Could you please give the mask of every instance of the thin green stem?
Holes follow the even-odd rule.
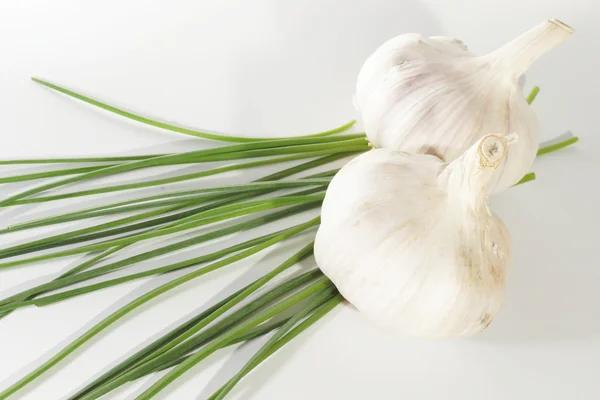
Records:
[[[217,200],[224,197],[218,195],[210,196],[197,196],[189,198],[182,197],[173,199],[161,200],[149,203],[137,204],[113,208],[106,208],[102,210],[89,212],[85,211],[77,211],[38,219],[15,224],[8,227],[0,231],[0,234],[4,234],[24,230],[40,227],[88,219],[108,216],[146,210],[166,206],[170,206],[179,205],[183,208],[190,207],[186,204],[192,204],[205,203],[213,200]]]
[[[39,301],[32,301],[36,296],[52,290],[93,278],[94,277],[105,274],[119,267],[126,266],[129,261],[136,262],[140,260],[140,256],[133,257],[95,270],[87,274],[78,276],[65,281],[60,279],[85,269],[98,262],[103,258],[118,251],[128,245],[113,248],[89,261],[77,267],[58,278],[48,284],[44,284],[13,296],[0,302],[5,307],[0,307],[1,310],[8,310],[2,317],[11,312],[12,310],[32,304],[39,305],[45,305],[81,294],[126,282],[135,279],[139,279],[152,274],[174,269],[174,267],[159,268],[151,272],[147,272],[136,274],[113,280],[103,282],[73,291],[63,292],[51,298],[45,297]],[[154,256],[153,252],[141,254],[142,259],[151,258],[144,255]],[[296,195],[309,194],[313,191],[299,192]],[[184,267],[179,264],[179,268]]]
[[[222,346],[221,348],[228,347],[237,344],[250,341],[273,331],[279,328],[289,321],[291,318],[278,319],[276,316],[269,321],[249,330],[245,333],[238,335],[228,343]],[[189,354],[188,356],[184,356],[166,363],[157,368],[150,373],[159,372],[177,365],[189,358]],[[201,345],[206,344],[211,338]]]
[[[145,212],[61,234],[48,237],[34,241],[0,250],[0,256],[13,253],[24,254],[21,250],[25,249],[29,252],[43,250],[53,247],[62,246],[128,232],[173,221],[186,222],[185,218],[195,215],[194,219],[205,217],[208,211],[212,213],[231,210],[237,206],[223,205],[217,203],[181,212],[177,214],[127,226],[116,230],[107,230],[113,228],[154,217],[160,216],[186,208],[215,199],[215,196],[199,196],[195,197],[187,197],[174,202],[175,206],[166,207],[155,210]],[[211,188],[196,190],[200,193],[223,193],[222,188],[231,189],[230,194],[235,194],[262,189],[261,192],[284,189],[319,185],[320,186],[327,185],[330,180],[325,179],[303,180],[288,182],[261,182],[253,184],[216,188]],[[24,229],[23,224],[14,227],[10,227],[0,233]],[[259,203],[247,203],[238,203],[241,208]],[[100,231],[105,231],[96,235],[81,236]],[[43,246],[51,243],[51,246]]]
[[[184,334],[153,352],[138,363],[140,365],[151,360],[156,359],[166,353],[197,333],[209,324],[221,316],[255,292],[277,276],[311,254],[313,247],[313,241],[279,266],[261,278],[257,280],[245,290],[229,302],[225,304],[201,322]],[[227,325],[232,318],[229,318],[212,330],[218,330]],[[190,343],[182,350],[178,350],[181,352],[185,351],[190,348],[194,345]],[[240,313],[236,313],[234,318],[241,318]],[[250,314],[250,308],[246,308],[244,312]],[[253,307],[257,307],[257,303],[253,303]]]
[[[85,163],[122,162],[142,160],[169,155],[170,154],[152,154],[148,155],[135,156],[107,157],[83,157],[61,158],[30,159],[0,160],[0,165],[19,165],[42,164],[80,163]]]
[[[70,175],[74,175],[94,171],[103,168],[102,166],[93,166],[89,167],[85,167],[65,169],[34,173],[13,176],[2,178],[0,178],[0,184],[14,183],[32,180],[49,178]]]
[[[213,140],[232,142],[240,142],[242,143],[271,140],[262,138],[242,137],[228,136],[202,132],[178,126],[144,117],[107,104],[75,92],[65,88],[37,78],[31,77],[33,81],[64,94],[118,115],[148,125],[167,130],[187,135]],[[308,137],[321,136],[326,136],[338,133],[348,129],[356,122],[354,120],[334,129],[316,134],[308,135]]]
[[[323,276],[307,286],[264,310],[258,311],[254,309],[243,318],[235,319],[235,322],[228,324],[224,331],[215,337],[207,332],[201,337],[197,337],[195,343],[189,344],[189,341],[166,353],[143,364],[130,369],[121,375],[81,398],[81,400],[89,400],[96,399],[130,381],[140,378],[157,369],[163,368],[165,364],[178,359],[195,346],[205,342],[206,337],[213,337],[208,343],[204,344],[200,350],[189,357],[152,386],[149,390],[156,393],[164,388],[175,379],[204,358],[230,342],[236,337],[255,327],[315,294],[324,290],[335,290],[329,280]],[[247,306],[254,306],[258,299]],[[149,394],[147,390],[141,396],[146,396]],[[137,399],[153,397],[137,397]]]
[[[316,314],[320,315],[324,312],[327,312],[341,302],[341,296],[334,291],[332,292],[325,291],[315,296],[303,309],[298,312],[271,337],[254,355],[235,376],[230,379],[224,386],[219,389],[218,394],[212,396],[211,399],[218,400],[223,400],[228,393],[233,389],[238,382],[254,368],[265,358],[272,353],[271,351],[278,341],[279,341],[309,314],[317,308],[321,308],[321,312],[317,311]]]
[[[97,264],[107,257],[115,253],[120,250],[127,246],[119,246],[112,249],[109,249],[90,259],[70,269],[56,278],[50,282],[55,282],[73,275],[86,270]],[[34,299],[38,295],[45,292],[40,293],[27,296],[12,296],[14,298],[13,302],[18,303],[16,302],[27,301]],[[12,309],[11,311],[1,312],[0,310],[0,319],[1,319],[12,313]]]
[[[177,176],[163,179],[112,186],[107,186],[99,188],[50,196],[23,199],[11,203],[11,206],[16,205],[38,203],[61,200],[71,198],[87,196],[104,193],[142,188],[147,187],[157,186],[205,177],[219,173],[227,172],[239,169],[243,169],[255,166],[264,166],[261,161],[260,165],[252,165],[248,167],[247,164],[256,164],[254,163],[247,163],[246,166],[240,167],[245,164],[239,164],[232,166],[222,167],[196,173]],[[237,192],[267,189],[268,183],[264,182],[261,186],[259,183],[255,189],[250,186],[254,184],[244,185],[235,185],[193,190],[186,191],[191,194],[214,193],[232,194]],[[311,183],[304,183],[300,180],[295,183],[290,182],[279,185],[275,183],[269,183],[275,187],[279,186],[285,186],[289,188],[301,186],[307,186]]]
[[[24,259],[6,262],[0,264],[0,269],[74,255],[94,251],[103,250],[116,246],[127,244],[135,243],[181,232],[187,230],[200,227],[229,219],[282,207],[299,204],[318,202],[322,201],[324,195],[309,195],[305,196],[284,197],[273,199],[268,199],[255,202],[247,202],[256,204],[243,208],[239,209],[239,205],[234,204],[231,212],[221,212],[226,206],[218,210],[214,209],[205,212],[208,217],[198,220],[180,224],[168,228],[144,232],[127,237],[109,240],[95,244],[81,246],[73,249],[65,250]],[[3,253],[1,257],[13,257],[16,253]],[[211,215],[219,214],[215,216]]]
[[[212,253],[164,266],[137,273],[131,274],[125,276],[104,281],[51,295],[36,298],[32,300],[21,302],[15,305],[21,307],[32,305],[39,306],[44,306],[65,300],[77,296],[124,283],[154,275],[163,274],[191,267],[205,262],[214,260],[224,256],[262,243],[284,232],[283,231],[278,232],[262,236]]]
[[[233,339],[226,345],[222,347],[226,347],[237,344],[247,342],[271,332],[274,330],[279,328],[285,324],[291,318],[278,319],[276,317],[271,320],[247,331],[246,333],[243,333],[237,336]]]
[[[274,353],[320,319],[343,301],[343,297],[337,294],[320,307],[272,346],[253,364],[249,372]],[[270,332],[286,324],[292,318],[279,319],[277,316],[268,322],[251,329],[236,337],[230,342],[222,346],[222,348],[250,340]],[[187,355],[176,359],[169,361],[154,369],[151,373],[158,372],[177,365],[181,363],[192,355]],[[215,337],[210,337],[198,345],[198,348],[204,345]],[[74,400],[77,398],[69,398],[69,400]],[[213,396],[220,392],[217,391]]]
[[[267,193],[268,191],[246,192],[233,197],[219,196],[210,197],[211,200],[224,197],[224,199],[200,207],[190,208],[197,201],[193,199],[179,206],[161,209],[78,230],[5,249],[0,252],[0,258],[12,257],[54,248],[122,234],[150,227],[157,227],[157,230],[147,231],[126,236],[127,239],[139,237],[137,235],[175,227],[190,227],[190,223],[211,216],[228,215],[232,217],[237,217],[239,212],[244,209],[254,209],[248,211],[251,213],[261,211],[255,208],[262,204],[269,208],[274,205],[267,206],[271,199],[258,200],[241,203],[242,200],[249,199],[257,195]],[[314,189],[297,192],[279,197],[289,199],[293,197],[304,196],[322,192],[326,186],[318,186]],[[152,216],[158,216],[158,218],[151,219],[124,226],[125,223],[146,219]],[[174,214],[162,215],[185,208],[189,209]],[[198,199],[199,203],[204,203],[206,199]],[[233,210],[237,214],[230,214]],[[309,197],[308,202],[313,200]]]
[[[239,376],[236,375],[240,380],[257,366],[290,341],[323,317],[337,306],[343,302],[343,297],[339,294],[329,300],[308,317],[289,332],[264,351],[264,353],[253,362],[246,365],[243,371],[240,371]],[[222,399],[227,394],[226,392],[221,395],[221,391],[225,388],[223,386],[208,399],[213,400]]]
[[[318,217],[297,228],[274,238],[262,244],[250,249],[212,264],[212,268],[205,268],[199,271],[194,271],[160,286],[141,296],[108,316],[72,342],[47,361],[30,373],[0,393],[0,400],[7,398],[21,389],[51,368],[89,340],[127,314],[137,308],[160,295],[209,272],[246,258],[318,224]]]
[[[554,152],[561,149],[576,143],[579,141],[579,137],[571,137],[571,138],[564,140],[554,144],[542,147],[538,150],[537,155],[538,156]]]
[[[24,298],[50,291],[59,289],[118,270],[133,264],[177,251],[196,245],[239,232],[246,231],[308,210],[316,207],[321,203],[307,203],[255,218],[251,220],[243,222],[175,243],[161,247],[96,268],[92,270],[63,278],[55,281],[42,284],[6,298],[0,301],[0,306],[5,306],[14,302],[20,301]]]
[[[52,197],[44,200],[30,200],[29,202],[47,201],[68,198],[104,193],[142,188],[163,185],[195,179],[237,170],[258,167],[309,158],[319,157],[336,153],[346,153],[350,154],[356,152],[365,151],[368,147],[364,145],[349,146],[333,147],[318,151],[304,152],[287,156],[245,163],[216,168],[196,173],[182,175],[174,177],[135,183],[104,187]],[[83,174],[76,177],[30,189],[10,197],[0,202],[0,206],[11,206],[23,204],[22,199],[42,192],[68,184],[88,179],[87,174]],[[105,170],[88,173],[91,174],[99,173]],[[105,172],[109,175],[113,172]]]
[[[76,230],[17,245],[0,250],[0,258],[10,257],[48,249],[60,246],[64,246],[90,240],[98,239],[107,236],[111,236],[135,230],[138,230],[148,226],[153,226],[142,223],[129,225],[125,228],[109,230],[107,229],[118,227],[130,223],[170,213],[195,204],[188,200],[188,202],[181,205],[166,207],[107,222]],[[88,235],[100,231],[105,231],[94,235]],[[169,217],[165,218],[170,221]]]
[[[94,166],[71,168],[34,173],[11,176],[3,178],[0,178],[0,184],[13,183],[41,179],[63,176],[73,175],[91,172],[105,168],[115,166],[120,164],[104,164]],[[224,155],[209,156],[196,160],[192,158],[184,160],[178,163],[169,164],[169,165],[190,164],[196,164],[202,162],[207,162],[222,161],[232,159],[238,159],[245,155],[254,156],[255,153],[243,152],[238,153],[228,153]],[[123,160],[126,161],[133,161],[142,159],[146,159],[154,157],[161,157],[165,155],[157,155],[153,156],[146,156],[143,158],[134,158]],[[0,165],[10,163],[12,162],[0,162]]]
[[[207,262],[213,261],[222,257],[263,243],[278,235],[276,233],[262,236],[227,248],[194,258],[141,272],[128,275],[121,277],[74,289],[21,302],[14,302],[6,306],[0,306],[0,312],[7,310],[14,310],[32,305],[39,306],[45,306],[59,302],[78,296],[95,291],[131,281],[160,274],[164,274],[191,267]]]
[[[261,194],[261,192],[246,192],[235,196],[225,195],[219,195],[207,196],[200,199],[189,200],[179,206],[163,209],[157,211],[158,218],[149,219],[144,221],[99,232],[82,235],[74,235],[72,231],[68,233],[71,237],[57,241],[53,241],[49,243],[44,243],[31,247],[6,254],[3,255],[6,257],[10,257],[66,245],[88,241],[110,236],[115,236],[121,234],[146,228],[156,227],[155,229],[143,231],[145,233],[168,227],[172,227],[190,221],[190,217],[200,214],[210,212],[214,215],[226,214],[231,208],[223,209],[222,207],[236,203],[249,199]],[[132,238],[140,232],[125,236],[128,238]],[[248,204],[244,205],[240,205],[240,210],[243,208],[248,208]],[[180,212],[164,215],[177,210],[184,210]],[[198,207],[189,208],[199,204],[205,204]],[[297,195],[304,195],[301,191]],[[147,213],[143,216],[148,217]],[[227,214],[231,217],[232,213]]]
[[[70,222],[131,212],[169,205],[182,204],[190,201],[184,197],[178,199],[170,199],[172,202],[158,200],[153,202],[137,203],[134,201],[122,203],[129,203],[130,205],[119,206],[115,207],[107,206],[103,206],[80,210],[27,221],[11,225],[0,231],[0,234],[4,234],[24,230],[63,223]],[[206,198],[207,201],[219,199],[219,195],[212,198]]]
[[[201,312],[184,323],[178,326],[143,348],[102,375],[70,397],[69,400],[73,400],[82,396],[116,376],[155,349],[169,342],[180,335],[185,332],[207,316],[240,293],[246,288],[243,288]]]
[[[0,179],[0,184],[13,183],[25,181],[41,179],[79,174],[96,171],[105,168],[116,166],[121,164],[104,164],[94,166],[71,168],[49,171],[27,174],[11,176]],[[165,165],[171,166],[185,164],[197,164],[205,162],[227,161],[240,159],[261,157],[265,154],[271,154],[271,152],[264,150],[254,150],[250,151],[242,151],[230,153],[211,155],[196,159],[192,157],[176,162],[170,163]],[[287,152],[293,152],[294,148],[299,146],[286,146]],[[140,159],[144,160],[151,158],[151,155]],[[156,155],[152,157],[161,157],[166,155]],[[134,161],[139,159],[128,160]],[[288,154],[286,151],[284,154]]]
[[[220,336],[203,347],[156,382],[149,388],[137,396],[137,400],[147,400],[152,398],[172,382],[195,365],[241,333],[262,323],[306,299],[318,293],[325,291],[326,295],[334,294],[335,289],[332,284],[327,278],[323,277],[313,284],[291,296],[281,301],[264,311],[246,320],[241,322]]]
[[[360,151],[356,151],[352,152],[346,152],[332,153],[298,165],[277,172],[266,176],[257,181],[270,181],[282,179],[298,173],[330,163],[360,153]],[[317,178],[321,177],[320,174],[308,176],[307,178]]]
[[[336,142],[332,142],[332,138],[306,138],[248,143],[195,151],[179,154],[162,156],[138,161],[134,161],[106,167],[101,169],[29,189],[14,195],[0,202],[0,206],[6,206],[16,201],[48,190],[83,181],[118,174],[143,168],[170,165],[192,159],[197,160],[203,157],[231,153],[242,153],[246,150],[263,149],[268,150],[259,153],[261,157],[276,154],[304,153],[308,154],[331,150],[327,153],[335,153],[340,147],[351,149],[356,146],[361,149],[365,147],[366,141],[363,137],[356,139],[354,135],[346,135],[335,138]],[[310,144],[302,144],[306,142]]]
[[[211,308],[209,312],[205,312],[171,331],[110,370],[68,399],[73,400],[79,399],[84,395],[103,385],[102,392],[106,393],[119,385],[116,380],[123,375],[139,367],[144,363],[147,367],[151,357],[154,361],[150,368],[145,368],[144,371],[153,371],[170,360],[165,355],[159,359],[150,356],[173,341],[185,336],[189,338],[188,332],[193,329],[199,324],[235,299],[240,299],[240,295],[256,284],[256,281]],[[191,346],[185,347],[190,350],[196,346],[201,346],[253,313],[267,305],[307,284],[322,275],[317,269],[302,274],[295,278],[290,279],[276,286],[215,324],[205,331],[191,340]],[[135,374],[130,374],[125,378],[120,378],[121,383],[127,381]]]
[[[515,186],[531,181],[536,179],[536,176],[534,172],[526,174],[519,182],[518,182],[513,186]]]
[[[49,225],[44,222],[49,221],[53,223],[67,222],[74,220],[69,217],[81,212],[85,212],[93,216],[97,216],[92,212],[107,210],[105,209],[158,199],[165,197],[169,197],[180,192],[171,192],[169,193],[140,198],[118,203],[114,203],[103,206],[81,210],[74,213],[69,213],[23,223],[28,227],[35,227]],[[283,170],[276,173],[265,176],[255,181],[256,182],[274,181],[285,178],[298,173],[323,165],[333,162],[348,156],[348,154],[342,153],[336,153],[312,160]],[[316,179],[328,176],[330,172],[335,172],[330,170],[329,173],[323,173],[309,176],[308,179]],[[216,200],[220,198],[216,197],[210,200]],[[62,220],[63,216],[66,219]]]
[[[540,88],[538,86],[534,86],[529,94],[526,99],[527,103],[531,105],[539,93],[540,92]]]

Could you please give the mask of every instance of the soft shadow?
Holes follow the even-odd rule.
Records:
[[[320,328],[322,324],[326,324],[331,319],[340,311],[340,307],[332,311],[299,336],[295,338],[263,362],[238,383],[230,394],[230,398],[245,399],[250,399],[266,384],[268,380],[273,378],[286,362],[288,362],[294,354],[301,350],[310,339],[313,334]],[[223,372],[228,372],[230,377],[239,370],[234,363],[228,371],[224,370]],[[206,397],[199,396],[196,400],[206,400],[214,391],[208,392]],[[225,379],[221,384],[226,382]]]
[[[251,341],[243,343],[232,352],[227,360],[217,372],[204,387],[201,393],[199,394],[198,399],[207,399],[225,384],[231,378],[244,367],[244,366],[252,357],[272,335],[272,332],[263,337],[257,338]],[[291,317],[297,312],[302,309],[302,306],[306,304],[306,300],[290,308],[275,318],[279,321]],[[315,267],[314,259],[309,261],[303,262],[304,266],[289,277],[297,276],[299,274]]]
[[[172,276],[163,276],[154,279],[140,286],[127,295],[120,299],[74,333],[34,361],[13,374],[2,382],[2,387],[6,387],[33,370],[70,344],[72,342],[102,320],[114,312],[150,290],[164,283],[173,278]],[[47,380],[52,378],[60,369],[61,364],[64,365],[72,361],[84,352],[87,347],[92,345],[108,333],[109,329],[103,331],[74,352],[64,360],[44,374],[18,393],[19,398],[24,398],[27,394],[41,385]],[[143,307],[119,320],[121,324],[146,307]]]
[[[130,352],[98,373],[94,378],[109,370],[112,366],[128,357],[143,347],[193,316],[209,307],[216,302],[240,289],[252,281],[263,275],[290,255],[291,247],[298,248],[298,239],[286,243],[270,252],[265,254],[250,266],[247,260],[236,263],[239,268],[241,263],[247,271],[204,304],[188,316],[173,323],[159,333],[146,340]],[[136,288],[129,294],[112,305],[76,332],[31,363],[15,373],[4,382],[12,382],[34,369],[61,350],[100,321],[115,311],[138,297],[163,284],[189,272],[189,270],[184,270],[156,277]],[[36,388],[60,370],[60,364],[71,362],[81,354],[85,349],[104,337],[112,329],[106,329],[96,336],[60,363],[34,382],[19,394],[23,396]],[[187,284],[187,286],[205,284],[207,279],[216,279],[227,274],[231,268],[224,268],[212,272],[208,275]],[[113,328],[126,322],[140,313],[146,311],[152,306],[152,301],[121,318]],[[160,299],[164,300],[177,295],[176,291],[170,291],[160,296]],[[230,265],[233,269],[237,265]],[[2,388],[6,385],[3,381]]]
[[[598,224],[597,199],[594,185],[583,185],[574,176],[584,176],[585,171],[593,171],[597,162],[592,154],[587,154],[579,148],[570,148],[539,160],[534,167],[538,175],[538,180],[506,192],[494,204],[511,231],[516,261],[509,277],[503,308],[487,332],[477,340],[501,343],[582,340],[598,340],[600,336],[600,320],[598,316],[600,271],[597,261],[597,228]]]
[[[169,327],[145,342],[127,355],[123,359],[151,342],[205,309],[216,302],[228,296],[263,276],[282,262],[309,239],[305,237],[291,240],[273,250],[250,266],[243,266],[247,269],[204,305],[173,324]],[[247,346],[242,346],[235,349],[228,348],[219,350],[211,355],[163,390],[157,398],[166,398],[195,377],[195,374],[221,361],[224,354],[233,353],[232,358],[237,360],[236,365],[240,368],[256,349],[262,339],[253,341]],[[306,263],[300,263],[288,273],[283,273],[254,294],[249,300],[273,288],[275,284],[286,278],[297,275],[306,268]],[[154,384],[163,375],[157,375],[151,377],[130,396],[133,399]],[[227,368],[228,362],[225,367],[220,369],[218,374],[207,387],[212,388],[212,382],[220,382],[219,378],[230,375],[221,376],[221,371],[225,368],[227,374],[231,372],[231,368]],[[240,349],[245,356],[239,359],[236,358]],[[169,296],[175,296],[176,292],[166,293],[165,298]],[[111,367],[107,367],[102,373],[107,371]],[[237,310],[239,306],[232,309]]]

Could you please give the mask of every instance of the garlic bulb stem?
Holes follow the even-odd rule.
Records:
[[[517,141],[517,133],[508,135],[488,134],[481,139],[478,146],[473,146],[457,159],[450,163],[439,176],[438,182],[448,188],[449,197],[457,197],[460,202],[473,208],[479,205],[485,205],[485,200],[494,192],[496,181],[492,172],[498,167],[508,151],[508,146]]]
[[[489,60],[491,64],[504,71],[503,76],[508,73],[516,80],[539,58],[549,51],[563,42],[572,35],[573,29],[568,25],[556,19],[550,19],[541,23],[484,57]]]

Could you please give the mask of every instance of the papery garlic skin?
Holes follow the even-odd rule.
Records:
[[[535,115],[527,103],[518,84],[518,79],[536,59],[568,38],[574,31],[562,22],[552,19],[542,23],[486,56],[478,57],[469,52],[464,44],[458,40],[446,37],[426,37],[416,34],[404,34],[387,41],[368,58],[359,73],[354,101],[369,140],[376,148],[387,148],[409,152],[435,155],[447,162],[455,160],[470,146],[489,132],[519,132],[519,142],[511,148],[503,163],[496,191],[502,191],[518,182],[530,169],[539,146],[539,126]]]
[[[381,327],[425,338],[437,338],[471,336],[486,328],[498,311],[503,299],[506,278],[512,258],[509,232],[501,220],[487,208],[487,199],[493,188],[491,181],[495,169],[501,164],[513,136],[488,135],[475,144],[449,166],[433,156],[406,153],[387,149],[375,149],[356,157],[334,177],[326,193],[321,215],[322,221],[317,234],[314,249],[317,263],[326,276],[330,278],[344,297],[369,319]]]

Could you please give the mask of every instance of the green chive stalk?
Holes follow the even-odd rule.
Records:
[[[0,161],[0,165],[43,164],[94,164],[1,178],[0,184],[63,177],[67,178],[42,184],[1,200],[0,207],[49,202],[92,195],[168,185],[234,171],[306,159],[311,160],[244,185],[234,185],[184,191],[171,191],[29,221],[6,228],[0,234],[86,219],[135,212],[129,216],[0,250],[0,258],[20,257],[26,254],[100,239],[104,241],[23,259],[1,262],[1,269],[50,259],[100,251],[97,255],[53,280],[0,301],[0,317],[27,305],[43,306],[136,279],[162,274],[211,262],[146,293],[105,318],[43,364],[1,393],[0,400],[9,397],[43,374],[99,333],[138,307],[190,280],[243,259],[318,225],[318,218],[280,231],[258,237],[215,252],[161,267],[39,297],[44,294],[133,265],[139,262],[210,240],[257,227],[319,206],[328,183],[336,171],[331,171],[292,181],[280,180],[291,175],[370,150],[364,134],[336,135],[353,126],[354,121],[334,129],[316,134],[280,139],[225,136],[188,129],[137,115],[34,77],[35,82],[89,104],[144,124],[187,135],[237,144],[183,153],[117,157],[98,157]],[[227,316],[225,314],[279,274],[310,254],[311,243],[273,271],[159,338],[76,393],[71,399],[95,399],[134,379],[166,369],[171,370],[137,398],[150,399],[199,362],[219,349],[275,331],[272,337],[238,373],[212,396],[211,400],[223,399],[243,377],[267,358],[325,315],[343,300],[331,282],[316,270],[287,281]],[[227,165],[191,174],[58,194],[47,194],[53,190],[135,170],[175,165],[252,159],[260,160]],[[218,228],[205,234],[98,267],[108,257],[135,243],[213,225]],[[546,154],[578,142],[575,136],[539,149],[538,155]],[[269,214],[222,228],[216,224],[264,211]],[[292,188],[310,188],[299,193],[261,199],[252,198]],[[289,317],[278,320],[285,311],[300,304],[305,305]],[[536,86],[526,100],[531,103],[540,91]],[[530,172],[518,184],[533,180],[536,176]]]

